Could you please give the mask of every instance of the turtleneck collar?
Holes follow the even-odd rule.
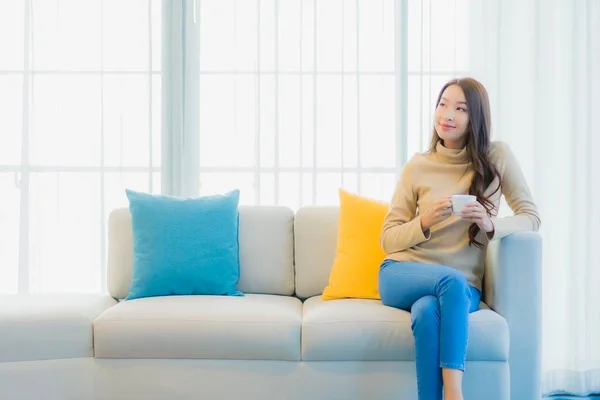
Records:
[[[467,153],[466,147],[459,149],[455,149],[447,148],[442,145],[441,141],[437,142],[435,156],[440,162],[452,164],[466,164],[470,162],[469,157]]]

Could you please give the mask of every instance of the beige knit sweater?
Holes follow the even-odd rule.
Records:
[[[444,221],[432,227],[426,237],[421,227],[419,210],[427,210],[435,200],[454,194],[467,194],[474,175],[466,149],[458,150],[445,148],[439,142],[435,152],[414,155],[405,166],[401,174],[382,229],[381,243],[387,259],[445,265],[463,271],[469,284],[481,290],[486,250],[489,240],[499,239],[512,233],[520,231],[538,231],[540,224],[540,218],[529,189],[516,159],[507,144],[493,141],[490,153],[491,160],[498,168],[502,186],[502,192],[498,191],[491,198],[495,207],[491,214],[495,230],[492,238],[480,231],[476,239],[484,245],[483,250],[469,244],[468,230],[471,223],[453,215]],[[502,193],[515,216],[497,218]],[[485,193],[488,197],[498,186],[497,178],[487,189]]]

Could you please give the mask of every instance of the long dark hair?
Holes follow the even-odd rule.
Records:
[[[458,85],[462,90],[466,99],[469,116],[469,123],[467,128],[466,149],[475,173],[468,193],[476,196],[478,201],[482,204],[490,218],[494,205],[490,198],[494,194],[500,189],[500,179],[498,179],[498,188],[489,196],[485,196],[484,192],[499,175],[497,168],[490,160],[491,136],[491,117],[488,93],[483,85],[473,78],[464,78],[450,80],[443,86],[439,93],[436,104],[436,109],[446,88],[452,85]],[[475,239],[480,229],[474,222],[469,228],[469,245],[474,245],[481,249],[484,245]],[[440,140],[444,144],[434,127],[429,152],[435,152],[437,144]]]

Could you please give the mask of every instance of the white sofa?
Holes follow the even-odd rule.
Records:
[[[130,214],[126,208],[112,211],[109,222],[108,295],[61,295],[5,296],[0,298],[0,399],[79,399],[362,399],[417,399],[413,343],[409,314],[372,300],[347,299],[322,302],[319,296],[327,284],[336,246],[338,211],[335,207],[306,207],[296,213],[284,207],[240,207],[240,246],[241,268],[240,288],[246,297],[180,296],[118,301],[127,295],[132,273],[132,238]],[[484,300],[495,312],[482,303],[481,310],[471,315],[470,339],[464,385],[466,399],[507,400],[539,399],[541,241],[535,232],[511,235],[489,247]]]

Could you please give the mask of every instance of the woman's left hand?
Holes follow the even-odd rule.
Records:
[[[488,233],[494,231],[494,226],[484,207],[478,201],[467,203],[461,211],[461,218],[464,220],[476,223],[482,231]]]

